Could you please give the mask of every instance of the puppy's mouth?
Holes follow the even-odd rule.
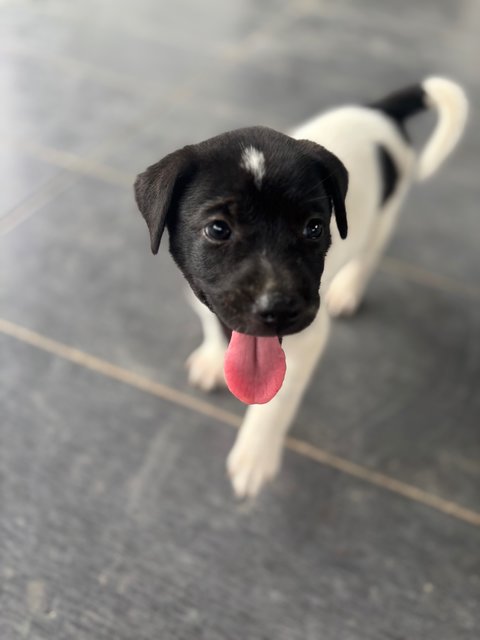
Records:
[[[310,324],[316,316],[320,302],[318,297],[312,297],[308,304],[296,305],[294,311],[283,312],[282,317],[270,318],[268,314],[259,317],[258,313],[244,311],[244,304],[239,305],[234,298],[224,299],[198,288],[196,292],[199,297],[216,315],[230,337],[224,363],[224,371],[227,385],[232,394],[246,404],[265,404],[272,400],[281,388],[286,374],[286,360],[282,345],[282,337],[300,332]]]
[[[246,404],[264,404],[272,400],[279,391],[283,383],[286,373],[286,361],[285,354],[282,348],[282,336],[273,331],[262,330],[257,332],[255,326],[231,330],[231,336],[225,358],[224,368],[225,378],[229,389],[233,395]],[[302,319],[285,329],[285,335],[296,333],[306,328],[314,319],[317,309],[312,307],[311,312],[304,315]]]
[[[226,353],[224,367],[225,376],[228,388],[238,399],[247,404],[264,404],[270,401],[279,391],[283,383],[286,372],[286,361],[284,352],[281,346],[281,338],[275,336],[259,337],[232,331],[230,342]]]

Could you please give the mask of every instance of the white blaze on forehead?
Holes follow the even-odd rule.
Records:
[[[254,181],[257,188],[260,189],[263,177],[265,176],[265,158],[263,152],[260,151],[252,146],[248,146],[243,150],[241,166],[247,171],[253,175]]]

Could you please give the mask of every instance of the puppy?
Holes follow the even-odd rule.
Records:
[[[463,89],[448,79],[432,77],[366,106],[345,106],[316,117],[287,135],[262,126],[231,131],[171,153],[139,175],[135,183],[136,201],[150,231],[151,249],[156,255],[164,229],[168,228],[171,254],[193,290],[194,305],[202,323],[205,339],[188,360],[190,382],[208,391],[226,382],[236,396],[250,405],[227,464],[234,490],[239,497],[254,496],[279,470],[284,439],[311,375],[327,342],[331,316],[352,315],[359,305],[372,274],[393,231],[399,210],[412,182],[432,175],[457,144],[466,123],[467,102]],[[404,125],[409,116],[433,108],[439,117],[435,128],[420,155],[414,151]]]

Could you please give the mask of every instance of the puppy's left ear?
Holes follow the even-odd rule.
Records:
[[[346,239],[348,231],[347,214],[345,206],[345,200],[348,188],[348,173],[342,162],[332,153],[321,147],[321,158],[322,164],[325,168],[325,174],[323,179],[326,190],[331,198],[337,226],[340,235],[342,239]]]
[[[321,180],[324,187],[331,200],[338,230],[342,239],[346,239],[348,231],[347,214],[345,207],[345,200],[348,188],[348,171],[338,157],[320,145],[307,140],[301,141],[313,152],[321,167]]]
[[[134,186],[136,203],[146,222],[150,233],[151,249],[155,255],[158,251],[160,242],[168,216],[173,214],[176,206],[189,178],[194,174],[194,157],[191,147],[185,147],[170,154],[137,176]]]

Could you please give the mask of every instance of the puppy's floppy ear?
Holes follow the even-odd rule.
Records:
[[[348,171],[338,157],[320,145],[307,140],[302,140],[306,147],[310,149],[318,160],[321,168],[321,180],[327,193],[331,199],[335,216],[337,227],[342,240],[346,238],[348,233],[347,214],[345,207],[345,200],[348,188]]]
[[[134,186],[136,203],[147,224],[150,234],[152,253],[157,254],[168,215],[172,213],[184,188],[189,177],[193,176],[194,168],[194,159],[191,147],[185,147],[168,155],[158,162],[150,166],[142,173],[137,176]]]
[[[348,231],[347,214],[345,206],[345,200],[348,188],[348,173],[342,162],[332,153],[321,147],[322,163],[326,169],[323,180],[327,193],[331,196],[337,227],[341,238],[346,239]]]

